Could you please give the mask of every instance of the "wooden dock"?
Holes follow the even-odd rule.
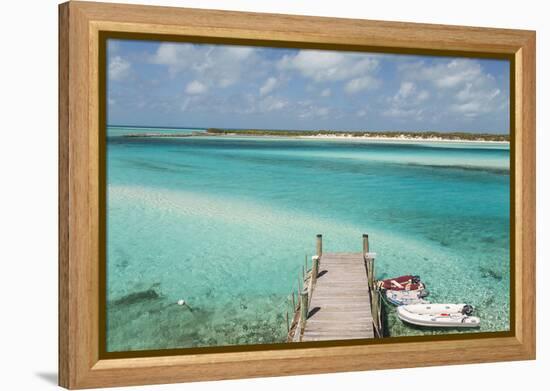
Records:
[[[380,310],[378,293],[374,285],[374,254],[368,252],[368,236],[364,234],[363,253],[322,253],[321,235],[318,235],[317,254],[312,260],[312,268],[305,273],[304,288],[299,295],[298,305],[289,334],[288,341],[295,342],[375,338],[381,336]]]
[[[335,340],[342,339],[374,338],[372,313],[365,264],[361,253],[329,253],[322,255],[319,273],[309,305],[309,311],[301,341]]]

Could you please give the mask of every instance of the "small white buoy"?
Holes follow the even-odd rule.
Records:
[[[177,304],[181,306],[184,306],[186,304],[185,300],[181,299],[179,300],[178,300]]]

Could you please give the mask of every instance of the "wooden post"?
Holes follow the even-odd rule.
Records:
[[[375,289],[374,285],[375,283],[375,271],[374,269],[375,265],[375,261],[373,257],[369,257],[370,267],[370,273],[369,277],[371,285],[371,289]]]
[[[365,256],[365,254],[369,252],[369,241],[368,234],[363,234],[363,256]]]
[[[317,234],[316,239],[316,255],[320,257],[322,254],[322,236],[321,234]]]
[[[374,259],[370,257],[366,257],[365,260],[366,260],[367,270],[368,284],[370,289],[373,290],[374,288]]]
[[[312,285],[315,284],[318,275],[319,267],[319,257],[317,256],[313,256],[312,258],[312,262],[311,275]]]
[[[286,311],[286,316],[287,330],[287,334],[290,330],[290,326],[289,319],[288,311]]]
[[[380,303],[378,311],[378,319],[381,336],[384,337],[385,325],[384,321],[384,317],[383,315],[385,311],[385,308],[383,299],[381,296],[382,292],[381,294],[380,290],[378,291],[380,299],[379,303]]]
[[[371,307],[372,315],[372,322],[374,326],[374,330],[376,331],[375,336],[380,336],[380,331],[378,317],[378,307],[379,303],[378,292],[373,290],[372,295],[372,309]]]
[[[380,293],[377,289],[375,285],[374,270],[374,254],[370,253],[370,250],[368,234],[363,234],[363,257],[364,257],[367,270],[368,283],[370,291],[371,301],[371,308],[373,319],[373,323],[375,331],[375,335],[378,337],[382,336],[380,325]]]
[[[292,293],[292,299],[293,311],[296,311],[296,305],[294,291]]]
[[[368,280],[369,288],[372,289],[374,288],[374,260],[371,256],[367,257],[367,253],[368,254],[370,249],[369,246],[369,241],[368,234],[363,234],[363,256],[365,260],[366,264]]]
[[[302,330],[304,329],[308,314],[308,292],[305,288],[300,294],[300,325]]]
[[[313,295],[314,283],[315,285],[318,273],[319,257],[317,256],[313,256],[312,259],[312,264],[311,273],[309,279],[309,284],[308,288],[309,294],[309,300],[311,300]]]

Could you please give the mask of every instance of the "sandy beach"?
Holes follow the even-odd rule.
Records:
[[[376,136],[355,136],[347,134],[342,135],[338,135],[326,135],[304,136],[298,136],[295,138],[306,139],[319,139],[338,140],[342,139],[349,140],[362,140],[388,142],[441,142],[464,143],[487,143],[508,145],[510,141],[498,141],[478,139],[470,140],[448,139],[440,137],[432,137],[428,138],[401,136],[394,137]]]

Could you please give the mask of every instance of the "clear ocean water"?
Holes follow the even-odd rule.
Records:
[[[296,290],[306,255],[310,258],[315,249],[315,234],[323,233],[324,251],[361,251],[363,233],[369,233],[372,251],[377,252],[376,273],[379,279],[410,273],[420,275],[429,287],[431,302],[462,302],[472,304],[483,321],[479,331],[503,331],[509,329],[510,241],[509,146],[503,144],[391,142],[234,137],[126,138],[122,134],[163,130],[112,127],[108,129],[107,157],[107,351],[120,351],[284,342],[287,333],[285,314],[291,311],[290,293]],[[466,332],[458,330],[419,329],[404,325],[396,318],[394,309],[387,308],[390,336]],[[177,300],[185,299],[189,307],[176,305]],[[164,130],[179,133],[198,129]]]

